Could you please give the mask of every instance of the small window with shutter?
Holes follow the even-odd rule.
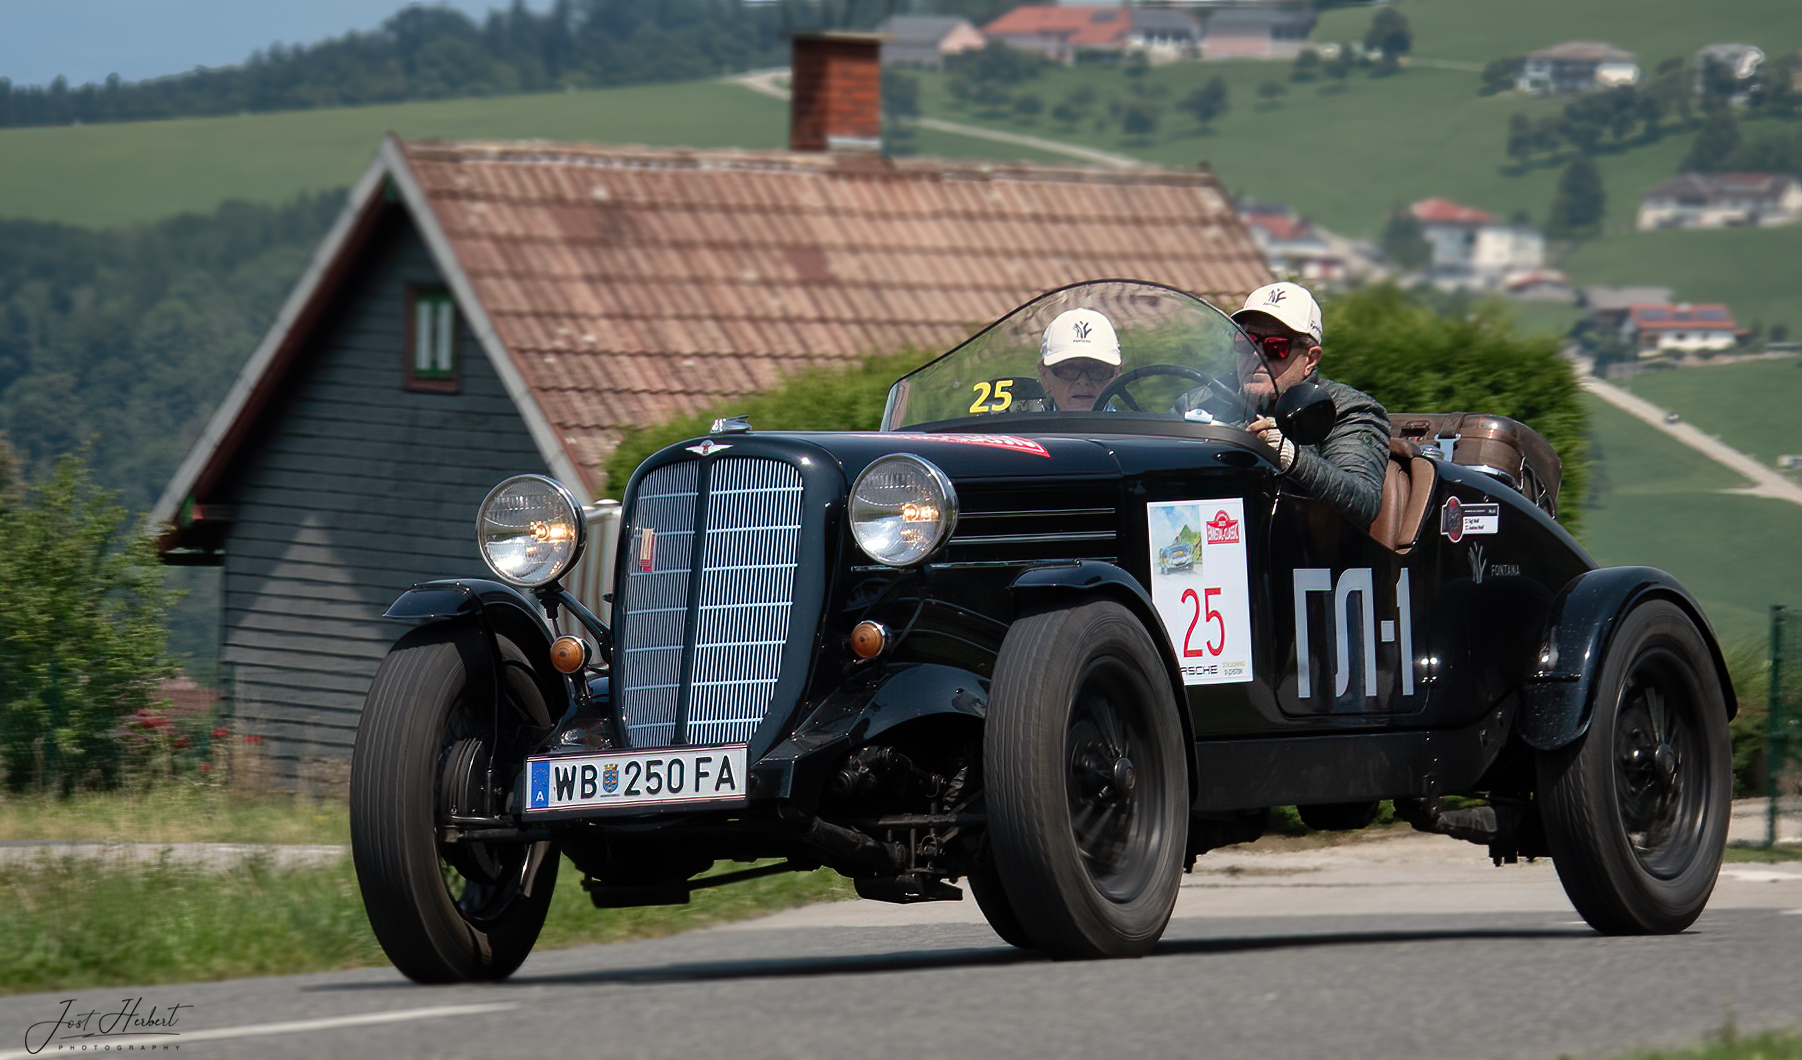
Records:
[[[459,354],[457,310],[453,296],[444,289],[412,288],[408,291],[407,354],[406,388],[414,390],[453,392],[459,390]]]

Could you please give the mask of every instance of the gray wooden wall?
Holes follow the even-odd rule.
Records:
[[[237,516],[225,548],[220,654],[234,730],[262,736],[263,765],[284,781],[335,787],[344,778],[363,696],[385,651],[408,627],[378,617],[398,594],[417,580],[486,572],[475,550],[473,522],[477,505],[496,482],[511,474],[548,470],[475,336],[461,324],[461,393],[451,394],[404,391],[406,286],[443,283],[412,224],[397,209],[367,246],[363,260],[228,474]]]

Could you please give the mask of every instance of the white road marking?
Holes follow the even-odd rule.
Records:
[[[201,1041],[289,1034],[463,1015],[483,1014],[515,1009],[519,1005],[510,1002],[444,1006],[265,1024],[256,1024],[155,1035],[144,1035],[78,1039],[61,1037],[52,1043],[86,1051],[119,1051],[126,1046],[185,1044]],[[36,1053],[24,1049],[0,1052],[0,1060],[24,1060],[57,1049],[41,1049]]]

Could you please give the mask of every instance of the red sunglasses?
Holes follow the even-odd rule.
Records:
[[[1234,347],[1237,353],[1247,356],[1254,355],[1260,345],[1264,355],[1273,360],[1282,360],[1287,358],[1296,347],[1298,341],[1306,342],[1289,336],[1275,335],[1266,335],[1260,339],[1241,333],[1234,336]],[[1306,349],[1307,345],[1302,345],[1301,349]],[[1254,340],[1259,345],[1253,346]]]

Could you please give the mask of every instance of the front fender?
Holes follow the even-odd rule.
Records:
[[[1190,799],[1195,798],[1197,762],[1194,752],[1195,738],[1188,692],[1178,668],[1176,652],[1147,589],[1127,571],[1112,563],[1090,560],[1069,565],[1032,568],[1022,573],[1010,586],[1017,617],[1050,607],[1069,607],[1094,599],[1112,600],[1133,612],[1158,648],[1178,710],[1190,771]]]
[[[555,636],[540,606],[516,587],[487,579],[442,579],[415,584],[393,602],[381,617],[423,625],[438,622],[468,621],[479,625],[491,640],[498,633],[508,636],[535,661],[544,659]]]
[[[1596,680],[1604,657],[1622,618],[1636,605],[1648,599],[1667,599],[1683,609],[1702,633],[1719,679],[1729,719],[1737,713],[1737,702],[1718,642],[1702,609],[1691,594],[1670,574],[1649,567],[1616,567],[1591,570],[1570,581],[1552,602],[1532,671],[1522,685],[1518,731],[1526,744],[1538,750],[1551,750],[1570,744],[1586,732],[1593,712]]]
[[[828,773],[837,767],[845,753],[865,745],[891,729],[926,717],[946,715],[981,720],[987,715],[988,680],[969,669],[934,663],[903,663],[883,667],[852,679],[813,710],[788,738],[779,743],[751,767],[753,797],[793,798],[810,808],[816,806]]]

